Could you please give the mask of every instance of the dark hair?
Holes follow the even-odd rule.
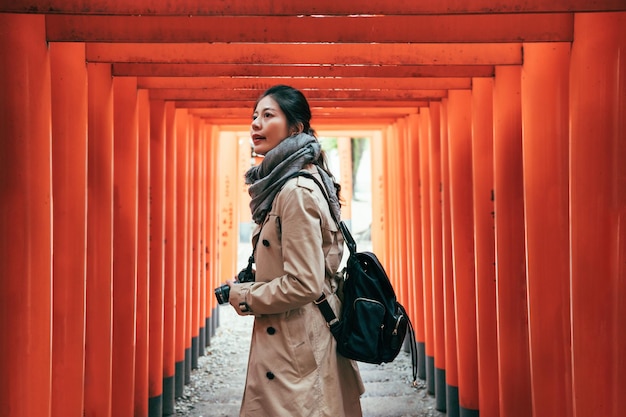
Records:
[[[310,124],[311,116],[311,112],[309,104],[302,92],[292,87],[285,85],[276,85],[266,90],[258,99],[255,107],[261,99],[267,96],[271,96],[277,103],[282,111],[286,116],[289,128],[295,128],[299,131],[302,126],[302,132],[315,136],[315,132],[311,128]]]
[[[284,85],[275,85],[266,90],[258,99],[255,104],[255,108],[259,101],[265,97],[269,96],[273,98],[279,106],[282,112],[285,114],[289,128],[296,128],[299,132],[301,126],[303,132],[315,137],[315,131],[310,127],[311,113],[309,104],[306,98],[302,92],[290,86]],[[334,177],[328,168],[327,159],[324,151],[322,151],[320,157],[315,163],[329,175],[335,186],[337,196],[340,200],[340,185],[335,181]]]

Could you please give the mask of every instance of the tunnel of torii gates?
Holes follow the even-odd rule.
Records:
[[[350,137],[370,137],[373,205],[372,242],[416,328],[420,354],[419,373],[439,408],[450,416],[553,417],[616,417],[624,414],[626,395],[626,6],[625,0],[514,0],[492,4],[486,0],[410,1],[364,0],[355,1],[183,0],[174,2],[105,0],[11,0],[0,5],[0,411],[5,417],[112,417],[169,415],[218,324],[213,288],[236,272],[238,227],[250,220],[242,174],[251,164],[248,130],[253,103],[263,89],[280,82],[302,89],[311,102],[314,126],[321,136],[338,136],[342,172],[350,172]],[[344,218],[350,220],[350,192],[345,192]],[[351,188],[349,176],[341,175],[344,191]]]

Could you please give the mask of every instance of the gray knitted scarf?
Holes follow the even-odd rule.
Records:
[[[250,184],[249,191],[251,198],[250,206],[253,220],[258,224],[262,223],[271,208],[274,198],[289,178],[309,164],[315,163],[331,202],[331,209],[339,220],[340,216],[340,205],[336,193],[333,181],[326,172],[317,165],[321,152],[321,146],[315,137],[305,133],[300,134],[286,138],[278,145],[267,153],[260,165],[250,168],[245,175],[245,184]]]

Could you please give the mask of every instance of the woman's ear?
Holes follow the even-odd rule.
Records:
[[[303,125],[302,123],[298,123],[298,124],[289,128],[289,134],[290,136],[294,136],[302,132],[303,130]]]

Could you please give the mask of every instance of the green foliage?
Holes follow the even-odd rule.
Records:
[[[337,149],[337,138],[333,137],[321,137],[323,138],[319,138],[319,140],[323,150],[327,152],[334,149]]]
[[[364,150],[368,147],[368,138],[351,138],[352,156],[352,183],[356,185],[357,178],[356,178]],[[353,193],[356,188],[356,186],[353,186]]]
[[[356,184],[357,176],[363,153],[367,148],[369,144],[369,138],[351,138],[351,147],[352,169],[352,181],[353,185]],[[321,137],[319,140],[323,150],[327,152],[337,149],[337,137]],[[354,191],[356,187],[352,186]]]

